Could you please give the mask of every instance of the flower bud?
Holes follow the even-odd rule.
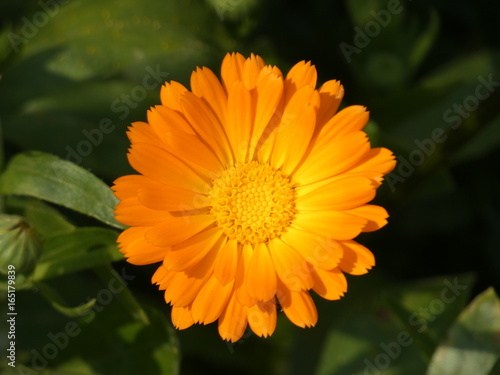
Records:
[[[17,272],[22,272],[31,271],[39,258],[41,250],[41,245],[34,232],[28,224],[24,221],[22,217],[15,215],[0,214],[0,273],[7,274],[8,266],[13,265]]]

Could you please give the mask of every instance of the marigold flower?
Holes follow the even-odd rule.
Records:
[[[287,317],[299,327],[315,326],[318,316],[309,289],[328,300],[337,300],[348,290],[344,273],[361,276],[375,264],[374,257],[368,249],[353,240],[360,232],[374,231],[385,225],[388,215],[384,208],[369,204],[383,179],[395,166],[394,155],[386,148],[371,148],[366,134],[362,131],[370,116],[363,106],[350,106],[337,113],[344,91],[339,81],[331,80],[316,89],[317,74],[314,66],[304,61],[297,63],[285,77],[277,67],[266,65],[261,57],[253,55],[246,59],[239,53],[226,54],[222,64],[220,81],[209,68],[197,68],[191,77],[191,91],[175,81],[165,84],[161,91],[161,104],[148,111],[148,122],[134,122],[128,133],[131,144],[128,161],[139,174],[118,177],[113,188],[120,202],[116,208],[116,219],[129,227],[119,236],[120,249],[132,264],[141,265],[162,262],[151,280],[165,291],[165,301],[172,305],[171,317],[175,328],[184,329],[196,323],[208,324],[218,320],[219,333],[223,339],[234,342],[240,339],[248,325],[257,335],[267,337],[275,331],[278,301]]]

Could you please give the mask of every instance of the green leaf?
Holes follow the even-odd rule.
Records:
[[[94,298],[83,304],[79,305],[75,307],[69,307],[65,306],[64,300],[58,291],[57,291],[49,285],[41,282],[37,282],[36,286],[42,294],[56,310],[69,317],[78,317],[84,315],[87,311],[93,307],[97,300]]]
[[[15,194],[31,196],[64,206],[95,218],[109,225],[122,229],[124,226],[115,220],[113,211],[117,201],[108,186],[91,173],[75,164],[46,153],[32,151],[16,155],[9,163],[6,170],[0,177],[0,194]]]
[[[391,284],[381,283],[362,297],[353,300],[351,295],[347,295],[341,305],[342,311],[329,330],[322,348],[322,354],[315,374],[320,375],[341,374],[360,375],[373,373],[387,375],[421,375],[426,369],[428,360],[441,338],[464,305],[470,289],[470,279],[464,278],[447,277],[420,281],[418,283],[395,286]]]
[[[82,306],[81,314],[69,318],[54,310],[53,305],[45,302],[47,293],[26,292],[17,299],[19,311],[23,311],[23,319],[16,332],[16,367],[25,369],[25,365],[37,371],[26,374],[63,375],[129,374],[151,374],[174,375],[179,373],[179,348],[176,335],[167,317],[155,309],[140,306],[130,291],[129,286],[137,287],[142,281],[128,269],[122,268],[116,272],[109,265],[97,268],[97,277],[92,273],[77,273],[44,282],[56,294],[54,299],[65,306]],[[53,357],[46,347],[57,344],[57,355]],[[3,370],[3,359],[0,363],[0,374]],[[165,312],[169,310],[163,304]]]
[[[23,217],[26,222],[33,228],[41,240],[54,236],[73,231],[76,227],[68,222],[59,211],[40,200],[26,197],[12,196],[8,196],[6,200],[6,205],[7,211]]]
[[[3,24],[13,24],[13,30],[20,38],[31,30],[27,24],[41,15],[49,17],[44,27],[36,27],[36,37],[28,38],[30,42],[19,42],[19,50],[11,64],[2,69],[3,75],[0,86],[0,111],[5,130],[5,140],[24,150],[36,149],[52,153],[90,168],[95,173],[111,180],[130,171],[125,155],[129,144],[125,134],[126,128],[131,122],[145,120],[148,107],[159,104],[160,86],[172,79],[186,84],[196,66],[209,66],[218,70],[225,51],[231,51],[236,47],[232,33],[228,32],[213,10],[203,1],[169,1],[145,0],[140,3],[125,3],[120,0],[104,0],[96,2],[77,0],[55,2],[44,0],[55,6],[54,16],[45,13],[37,1],[31,1],[28,14],[5,15],[10,21]],[[102,123],[109,123],[108,131],[99,133]]]
[[[118,250],[116,244],[117,232],[103,228],[79,228],[69,233],[67,233],[48,239],[44,245],[44,250],[33,273],[33,280],[38,281],[55,277],[85,269],[99,266],[123,259],[123,255]]]
[[[144,0],[139,6],[135,3],[127,3],[117,0],[108,0],[97,2],[88,2],[81,0],[75,0],[60,7],[57,16],[52,18],[45,27],[41,28],[36,38],[25,46],[25,52],[29,55],[43,50],[59,48],[58,55],[50,62],[49,69],[78,80],[101,74],[108,75],[115,73],[121,69],[125,69],[127,74],[143,76],[145,63],[166,62],[169,66],[184,70],[193,68],[185,65],[187,59],[196,58],[201,59],[213,52],[215,39],[222,34],[223,29],[218,18],[213,16],[208,5],[203,2],[185,1],[180,2],[170,1]],[[231,37],[226,34],[223,40]]]
[[[463,55],[448,61],[444,66],[440,66],[425,77],[422,81],[422,86],[428,88],[435,89],[452,85],[468,83],[478,84],[477,79],[479,74],[487,76],[491,73],[496,71],[495,66],[500,55],[500,51],[496,50],[488,51],[490,50],[479,50],[475,53],[471,53],[464,56]],[[473,90],[465,96],[475,93]]]
[[[122,275],[118,274],[109,264],[95,269],[96,273],[103,282],[107,283],[108,288],[113,279],[114,280],[119,283],[122,291],[116,295],[116,300],[123,308],[126,311],[136,320],[145,324],[150,324],[148,316],[127,287],[129,282],[135,279],[135,275],[127,275],[125,267],[121,269]]]
[[[500,116],[497,116],[497,118],[484,128],[473,138],[459,150],[456,154],[452,156],[452,162],[456,164],[472,160],[476,160],[486,156],[487,154],[492,152],[500,146]]]
[[[427,375],[484,375],[495,374],[492,372],[500,357],[500,301],[492,287],[476,297],[473,301],[462,313],[450,330],[447,340],[438,348],[433,357]]]
[[[95,305],[96,299],[93,299],[82,305],[74,307],[69,307],[61,305],[55,302],[51,304],[60,312],[69,317],[75,317],[83,315],[83,314]]]
[[[373,17],[370,13],[377,11],[386,7],[386,3],[380,0],[346,0],[346,7],[350,17],[353,24],[363,28]]]
[[[429,25],[426,30],[421,33],[416,41],[409,57],[409,64],[412,70],[417,69],[428,53],[433,45],[436,38],[438,34],[439,28],[439,16],[436,10],[432,10],[430,17]]]
[[[89,326],[82,326],[82,333],[78,343],[79,357],[72,357],[55,368],[50,370],[49,375],[61,375],[65,374],[78,375],[109,374],[113,373],[120,374],[151,374],[174,375],[179,374],[179,350],[174,331],[162,314],[153,309],[148,309],[148,319],[151,323],[147,325],[143,323],[130,321],[126,322],[114,318],[111,313],[118,314],[117,308],[103,312],[104,316],[96,316],[103,324],[106,319],[105,330],[95,325]],[[99,345],[94,344],[99,341]]]
[[[227,18],[231,21],[235,21],[245,19],[245,17],[248,17],[249,13],[259,5],[262,5],[260,0],[239,0],[235,1],[219,0],[207,0],[207,3],[211,5],[217,13],[221,21],[225,21]]]
[[[8,266],[14,266],[17,273],[30,273],[33,269],[40,255],[42,247],[39,240],[29,225],[28,226],[22,217],[15,215],[0,214],[0,274],[8,275]]]

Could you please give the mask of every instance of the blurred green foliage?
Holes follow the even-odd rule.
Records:
[[[494,375],[500,373],[500,319],[498,293],[500,289],[500,43],[497,18],[500,8],[495,2],[364,0],[327,1],[197,0],[94,1],[72,0],[5,0],[0,5],[0,205],[0,219],[22,218],[22,228],[43,245],[35,267],[16,274],[16,308],[19,313],[16,335],[16,369],[1,360],[0,371],[6,374],[274,374],[279,375],[328,374],[457,374]],[[173,332],[161,294],[149,283],[154,267],[135,267],[125,264],[114,243],[121,225],[113,219],[114,198],[107,187],[116,177],[132,172],[126,161],[128,143],[125,133],[131,122],[145,120],[147,108],[158,103],[160,86],[167,79],[189,84],[189,74],[197,66],[207,66],[218,72],[224,54],[231,51],[253,52],[286,71],[299,60],[311,60],[318,70],[320,81],[339,78],[347,89],[343,105],[364,104],[372,113],[367,131],[374,145],[391,148],[399,161],[375,200],[387,208],[391,216],[388,227],[358,238],[376,254],[377,266],[369,275],[349,278],[349,292],[342,301],[332,302],[316,299],[320,319],[317,327],[306,331],[293,326],[280,313],[277,330],[271,338],[261,340],[248,332],[236,345],[220,341],[214,325]],[[0,287],[1,306],[7,306],[8,279],[2,276]],[[0,257],[10,257],[10,243],[0,248]],[[2,349],[7,332],[1,325]],[[20,227],[7,225],[1,234]]]

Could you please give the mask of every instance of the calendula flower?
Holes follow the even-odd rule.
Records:
[[[285,77],[277,67],[266,65],[261,57],[253,55],[246,59],[238,53],[225,55],[221,69],[221,80],[208,68],[198,68],[191,75],[191,90],[174,81],[165,84],[161,91],[161,104],[148,111],[148,122],[134,122],[128,133],[131,143],[128,161],[139,174],[118,178],[113,188],[120,202],[116,208],[116,219],[129,227],[119,237],[120,249],[132,264],[141,265],[161,262],[152,279],[165,293],[165,301],[172,305],[171,317],[175,328],[184,329],[196,323],[208,324],[218,320],[219,333],[223,339],[234,342],[241,338],[248,324],[258,336],[269,336],[276,329],[277,301],[288,318],[299,327],[314,326],[319,318],[309,290],[328,300],[338,300],[347,290],[346,273],[357,275],[366,273],[375,263],[372,252],[353,240],[360,232],[374,231],[385,225],[388,216],[384,208],[369,204],[384,176],[395,167],[393,154],[385,148],[372,148],[363,129],[370,116],[363,106],[350,106],[337,112],[344,90],[338,81],[327,81],[318,90],[316,68],[308,62],[298,62]]]

